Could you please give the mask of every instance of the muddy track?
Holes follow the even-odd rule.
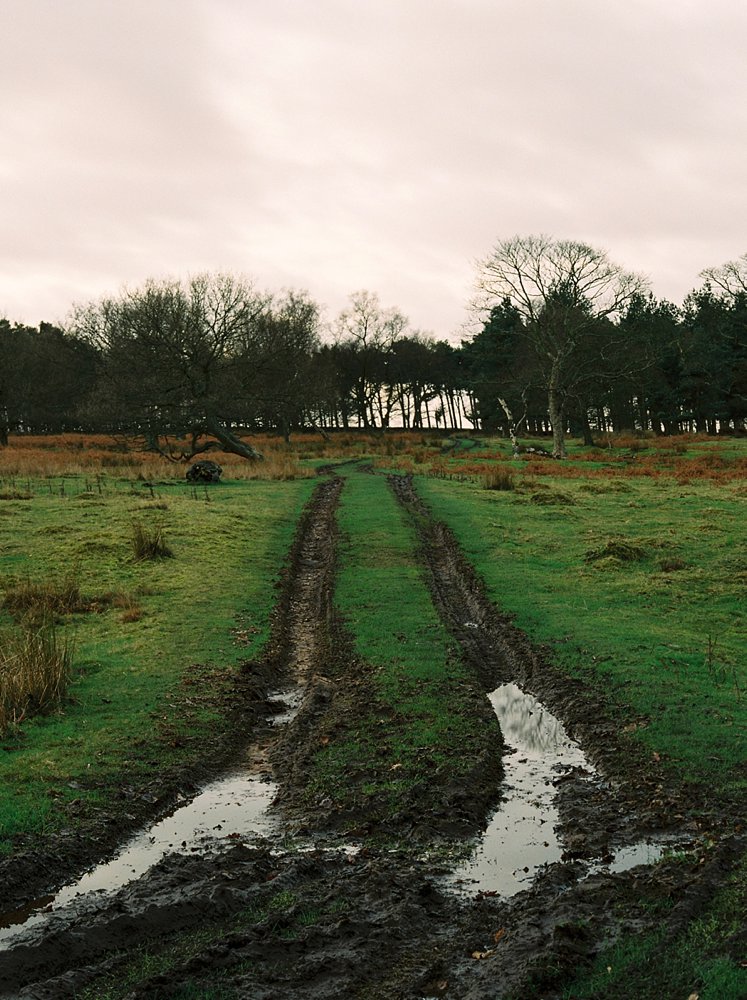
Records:
[[[559,670],[545,651],[533,644],[506,614],[502,614],[488,597],[483,583],[463,554],[449,527],[435,520],[417,494],[410,476],[389,476],[389,483],[396,497],[412,519],[421,542],[420,552],[436,607],[488,690],[511,681],[535,696],[563,722],[601,774],[595,783],[581,776],[562,781],[559,798],[569,853],[580,856],[603,853],[610,842],[623,843],[651,831],[684,830],[694,834],[711,820],[707,804],[701,801],[696,815],[691,789],[680,788],[658,763],[643,755],[622,732],[623,726],[600,691]]]
[[[410,841],[408,824],[399,824],[400,850],[341,850],[328,832],[340,829],[339,819],[320,802],[309,820],[300,818],[309,802],[302,789],[311,759],[332,723],[347,724],[372,695],[365,664],[354,661],[344,627],[335,617],[332,600],[335,569],[335,511],[343,482],[338,477],[321,484],[303,516],[284,577],[266,658],[248,666],[244,676],[266,712],[268,685],[297,684],[307,692],[297,717],[280,732],[258,723],[253,730],[254,761],[286,783],[279,797],[282,811],[295,820],[285,829],[315,838],[301,851],[241,838],[217,854],[173,854],[93,910],[82,904],[76,915],[54,917],[45,930],[0,955],[0,996],[37,1000],[73,997],[84,987],[108,973],[115,982],[123,975],[119,947],[131,953],[155,947],[169,935],[200,930],[201,942],[173,960],[167,974],[155,974],[130,992],[127,1000],[151,1000],[200,995],[220,982],[235,1000],[407,1000],[443,996],[458,1000],[558,997],[557,984],[623,932],[655,927],[665,907],[670,934],[686,924],[728,870],[740,846],[729,840],[698,864],[666,863],[616,875],[601,873],[584,878],[580,861],[551,865],[528,890],[506,901],[483,893],[468,899],[446,891],[438,877],[449,870],[449,860]],[[561,785],[562,817],[571,857],[658,824],[674,796],[652,772],[641,772],[642,792],[631,773],[638,764],[615,739],[616,728],[603,702],[562,676],[493,605],[447,529],[435,523],[406,477],[393,477],[390,484],[416,525],[435,602],[486,691],[504,681],[518,681],[543,699],[591,750],[606,784],[570,779]],[[644,803],[661,784],[661,805]],[[475,790],[472,817],[485,807]],[[434,817],[430,837],[438,843],[438,818]],[[582,842],[570,839],[581,830]]]
[[[139,801],[140,809],[128,799],[124,806],[128,815],[124,822],[116,811],[79,830],[46,849],[42,846],[4,861],[0,867],[0,896],[5,910],[13,910],[54,891],[71,877],[110,855],[131,828],[159,815],[152,803],[160,804],[162,814],[178,796],[185,801],[196,792],[195,780],[204,780],[237,759],[245,759],[259,775],[268,771],[267,759],[275,735],[265,719],[279,708],[268,700],[269,691],[290,685],[305,687],[326,650],[334,571],[335,510],[343,480],[334,478],[319,484],[301,518],[280,584],[280,597],[273,615],[270,641],[261,660],[245,663],[232,693],[234,704],[227,717],[227,732],[218,745],[207,749],[201,773],[159,775]],[[0,983],[6,989],[23,975],[64,964],[78,951],[68,942],[62,947],[21,947],[0,957]],[[81,952],[94,957],[99,951],[95,934],[81,945]],[[150,892],[158,893],[158,877],[152,882],[146,877]],[[150,933],[143,921],[143,940]],[[104,914],[102,926],[108,927],[108,916]],[[60,930],[61,940],[65,941],[67,932]],[[107,932],[98,935],[105,942]],[[71,940],[81,933],[77,928]]]

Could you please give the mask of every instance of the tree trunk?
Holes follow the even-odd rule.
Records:
[[[584,409],[581,415],[581,421],[583,437],[583,442],[585,446],[594,447],[595,443],[592,432],[588,416],[588,412]]]
[[[548,409],[553,437],[552,457],[564,460],[567,456],[565,440],[565,419],[564,408],[561,402],[560,395],[556,387],[552,384],[548,390]]]
[[[206,430],[219,441],[225,451],[238,455],[252,461],[263,460],[263,455],[247,443],[242,441],[220,423],[218,419],[211,416],[206,419],[205,424]]]
[[[516,459],[520,454],[520,450],[517,436],[516,434],[517,424],[514,420],[512,413],[506,402],[503,398],[498,397],[498,401],[506,416],[508,423],[508,428],[513,450],[513,455]]]

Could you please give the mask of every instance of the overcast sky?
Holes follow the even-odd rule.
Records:
[[[603,247],[617,263],[650,276],[655,295],[680,302],[702,270],[747,252],[747,5],[739,0],[0,0],[0,316],[28,323],[63,320],[72,304],[154,277],[225,268],[250,275],[262,289],[306,288],[332,319],[352,291],[367,288],[408,315],[413,327],[458,340],[479,259],[501,238],[542,232]]]

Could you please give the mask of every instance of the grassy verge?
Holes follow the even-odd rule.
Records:
[[[0,585],[5,593],[26,594],[36,586],[74,576],[82,596],[77,612],[55,614],[62,631],[73,643],[73,675],[66,702],[53,714],[37,716],[6,732],[0,741],[3,765],[0,775],[0,851],[10,852],[17,834],[49,834],[96,815],[127,787],[156,779],[164,770],[197,761],[222,734],[230,707],[226,702],[237,664],[255,654],[268,636],[269,613],[276,597],[272,586],[289,546],[297,517],[313,486],[309,481],[224,483],[208,491],[174,483],[150,487],[129,481],[99,481],[96,490],[85,490],[81,479],[67,478],[64,491],[34,481],[29,499],[0,500]],[[150,530],[161,528],[174,558],[136,559],[132,544],[133,523]],[[9,630],[17,627],[7,606],[0,613],[0,625]]]
[[[743,747],[747,726],[747,683],[743,588],[747,572],[747,541],[742,534],[743,498],[732,488],[701,484],[684,488],[670,483],[637,481],[622,491],[612,482],[608,493],[596,480],[593,494],[580,485],[551,481],[544,491],[530,485],[519,492],[491,492],[470,483],[454,483],[420,479],[418,487],[437,515],[451,525],[466,552],[484,578],[492,598],[534,638],[552,645],[557,658],[575,672],[598,678],[638,723],[631,736],[670,764],[685,780],[706,784],[724,794],[744,794],[747,784]]]
[[[744,741],[747,730],[747,656],[743,594],[747,570],[747,542],[742,531],[744,497],[738,483],[702,481],[682,485],[670,478],[576,479],[543,477],[542,485],[522,477],[519,463],[518,490],[493,492],[468,481],[418,480],[418,487],[436,514],[452,527],[466,553],[486,581],[490,595],[534,639],[550,645],[557,661],[573,674],[604,687],[618,710],[622,737],[640,745],[676,777],[708,791],[713,802],[723,806],[728,826],[737,829],[747,795]],[[709,912],[662,952],[656,939],[627,939],[592,979],[577,984],[568,996],[613,997],[629,991],[631,969],[637,964],[650,972],[656,986],[635,996],[678,996],[685,981],[706,997],[744,996],[744,972],[727,954],[737,898],[744,900],[747,878],[744,866],[716,897]],[[602,988],[599,977],[613,985]]]
[[[309,794],[328,796],[342,808],[360,807],[369,821],[387,820],[402,812],[432,805],[434,796],[471,778],[479,760],[496,759],[501,736],[494,718],[477,717],[476,706],[488,705],[460,661],[450,637],[437,616],[415,560],[415,539],[383,477],[353,472],[347,479],[338,515],[343,540],[335,602],[353,638],[366,698],[338,719],[338,726],[315,756]]]

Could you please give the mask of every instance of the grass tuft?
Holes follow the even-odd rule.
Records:
[[[483,488],[487,490],[500,491],[513,491],[516,487],[514,476],[510,472],[503,469],[496,468],[491,470],[483,476]]]
[[[646,551],[643,547],[627,541],[618,539],[610,539],[603,546],[587,551],[584,558],[586,562],[594,562],[609,559],[613,559],[623,562],[635,562],[643,560],[646,556]]]
[[[56,628],[50,620],[37,627],[26,626],[3,636],[0,652],[0,732],[4,732],[31,716],[47,712],[59,705],[65,696],[71,675],[72,651],[70,644],[65,640],[60,641]]]
[[[678,557],[668,557],[660,560],[659,565],[660,572],[671,572],[683,570],[689,568],[689,563]]]
[[[574,498],[566,492],[553,490],[546,490],[534,493],[530,497],[530,502],[536,505],[574,505],[576,502]]]
[[[139,522],[133,522],[131,529],[131,543],[134,555],[136,561],[152,560],[173,557],[173,551],[166,542],[164,529],[162,525],[157,525],[150,527]]]
[[[63,578],[36,582],[28,578],[6,585],[3,604],[15,617],[39,621],[60,614],[69,614],[87,610],[87,605],[81,595],[77,569],[69,571]]]

